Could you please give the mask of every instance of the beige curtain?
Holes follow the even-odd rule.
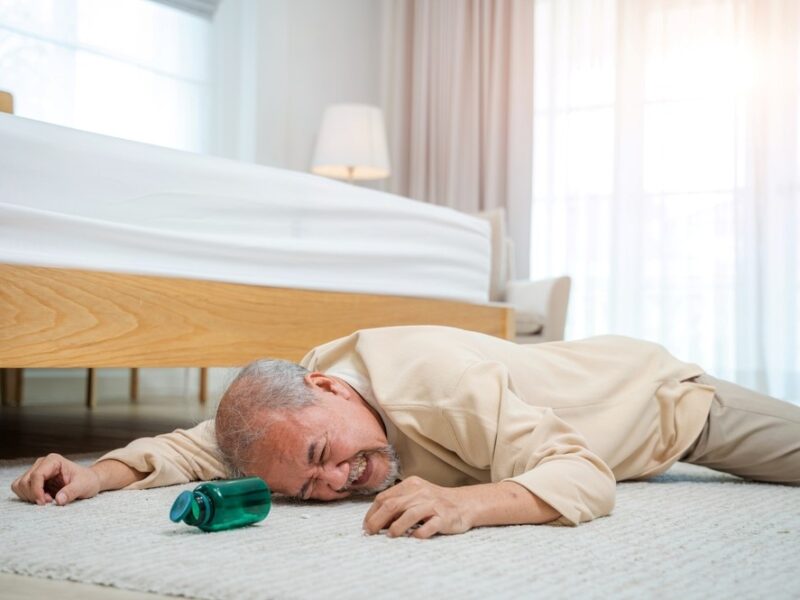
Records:
[[[504,207],[508,215],[509,232],[514,242],[518,277],[528,275],[532,154],[533,0],[384,0],[384,79],[382,84],[393,172],[388,188],[394,193],[468,212]]]

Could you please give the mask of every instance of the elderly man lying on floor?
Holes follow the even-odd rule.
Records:
[[[247,366],[227,389],[214,419],[190,429],[135,441],[104,456],[89,469],[54,454],[41,459],[11,487],[23,500],[63,504],[111,489],[137,489],[247,474],[261,476],[275,491],[304,499],[337,500],[356,494],[379,493],[363,519],[365,532],[428,537],[437,533],[458,533],[483,525],[559,522],[574,525],[612,512],[616,481],[657,475],[680,459],[760,481],[800,484],[800,408],[708,376],[697,366],[678,361],[657,344],[614,336],[523,346],[477,333],[433,326],[368,329],[315,348],[298,364],[264,359]]]

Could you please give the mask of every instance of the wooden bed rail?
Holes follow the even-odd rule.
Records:
[[[404,297],[300,290],[171,278],[0,264],[0,368],[58,367],[220,367],[241,365],[262,356],[299,360],[312,347],[362,328],[396,325],[429,324],[456,326],[513,340],[514,330],[513,309],[501,304],[480,304]]]

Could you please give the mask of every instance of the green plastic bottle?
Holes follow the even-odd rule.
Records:
[[[271,491],[264,481],[256,476],[246,478],[200,484],[192,491],[182,491],[174,502],[170,511],[170,519],[174,522],[184,521],[186,524],[196,526],[205,531],[220,531],[248,525],[265,519],[271,509]]]

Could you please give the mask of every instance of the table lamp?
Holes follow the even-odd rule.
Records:
[[[360,104],[340,104],[327,107],[324,113],[316,145],[311,169],[313,173],[333,178],[346,180],[351,183],[357,180],[375,180],[387,178],[390,174],[386,136],[381,109],[376,107]]]

